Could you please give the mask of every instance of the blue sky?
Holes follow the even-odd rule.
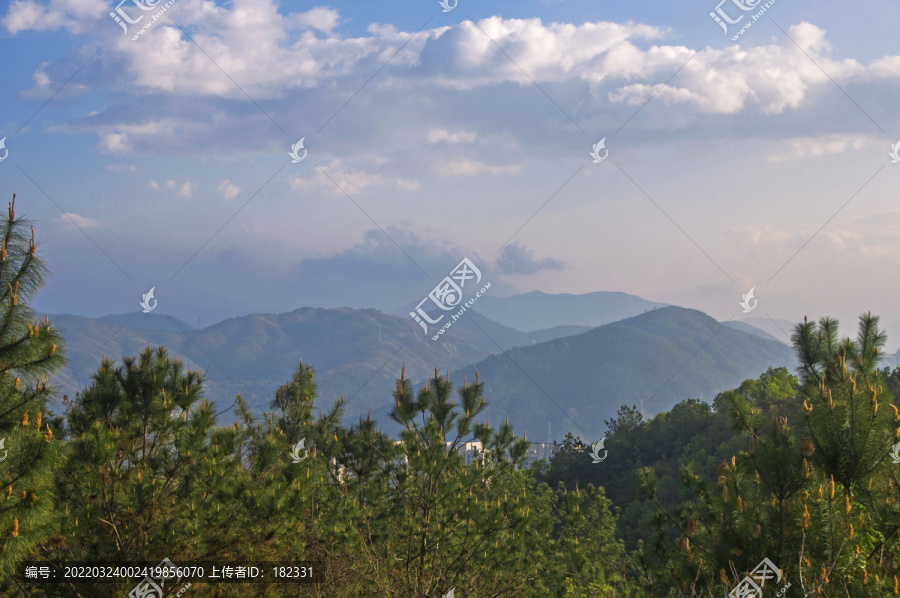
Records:
[[[161,20],[134,41],[107,15],[118,3],[95,0],[18,0],[0,5],[0,51],[3,57],[0,131],[10,155],[0,163],[0,196],[18,195],[17,210],[32,217],[53,275],[37,304],[44,311],[92,316],[133,311],[142,294],[154,285],[161,312],[204,323],[254,312],[285,312],[306,305],[393,308],[419,300],[465,256],[477,263],[492,283],[491,293],[620,291],[700,309],[717,318],[742,317],[737,301],[755,285],[761,315],[793,320],[830,314],[850,325],[863,310],[881,314],[896,349],[900,336],[897,271],[900,260],[900,167],[887,155],[900,136],[900,54],[893,25],[900,21],[900,4],[884,1],[847,5],[778,0],[735,41],[708,17],[715,1],[623,3],[574,1],[460,2],[445,14],[437,1],[309,2],[175,0]],[[749,12],[728,0],[722,10],[747,22],[764,2],[748,0]],[[610,157],[595,165],[587,152],[604,136]],[[294,165],[287,152],[303,136],[309,157]],[[128,0],[123,10],[133,17],[148,15]]]

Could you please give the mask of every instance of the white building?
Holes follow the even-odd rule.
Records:
[[[546,443],[531,442],[521,465],[522,468],[528,468],[536,461],[545,460],[549,461],[552,457],[554,445]],[[461,444],[457,447],[457,453],[462,455],[466,465],[472,465],[482,456],[483,446],[480,441],[469,441]],[[403,465],[407,463],[407,458],[405,454],[396,461],[395,465]],[[342,481],[344,476],[343,467],[338,467],[337,475],[339,480]],[[332,466],[337,466],[336,460],[332,457],[331,462]],[[403,440],[394,440],[395,444],[402,444]],[[448,449],[451,446],[452,442],[447,442]]]
[[[545,459],[548,461],[552,458],[553,444],[531,442],[522,463],[523,468],[530,467],[533,462]],[[472,441],[461,444],[456,451],[464,456],[466,465],[470,465],[476,462],[480,455],[483,448],[480,441]],[[448,442],[448,447],[452,444]]]
[[[479,458],[483,449],[481,441],[471,441],[463,443],[457,447],[457,452],[464,457],[466,465],[470,465],[476,462]],[[448,447],[453,443],[447,442]]]
[[[531,466],[534,461],[546,460],[549,462],[553,455],[554,445],[547,443],[538,443],[532,442],[530,445],[525,457],[522,467],[526,468]]]

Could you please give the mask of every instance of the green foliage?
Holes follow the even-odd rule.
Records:
[[[50,427],[46,404],[51,394],[44,379],[65,365],[62,337],[48,320],[36,321],[29,304],[43,284],[48,272],[47,267],[36,251],[34,232],[28,221],[15,216],[14,196],[5,219],[0,224],[0,375],[0,439],[3,443],[0,466],[0,580],[9,576],[16,566],[47,536],[54,506],[52,488],[62,457],[63,446],[59,439],[59,430]]]
[[[63,475],[57,479],[60,513],[57,532],[44,550],[52,560],[152,561],[206,553],[204,532],[215,528],[200,500],[220,491],[231,480],[225,467],[217,467],[216,473],[206,470],[220,451],[210,440],[215,422],[211,404],[202,400],[202,378],[197,372],[185,371],[177,360],[170,360],[164,348],[153,350],[147,347],[138,358],[126,358],[118,369],[106,358],[93,377],[93,384],[75,397],[67,412],[69,458]],[[82,590],[100,596],[128,590],[125,586],[112,585]]]
[[[716,484],[694,474],[689,464],[683,468],[683,485],[691,498],[676,505],[658,504],[656,551],[667,566],[652,569],[665,586],[679,592],[727,592],[765,556],[781,568],[786,579],[806,595],[877,596],[895,593],[900,549],[900,508],[897,473],[886,460],[892,444],[900,437],[900,417],[887,389],[887,374],[876,369],[885,337],[878,329],[878,318],[866,313],[860,319],[858,338],[838,340],[838,322],[824,317],[817,325],[807,322],[796,326],[793,339],[800,362],[800,384],[796,389],[774,380],[771,373],[716,398],[716,405],[745,444],[718,467]],[[655,501],[651,471],[644,471],[642,489]],[[668,589],[653,595],[674,595]]]

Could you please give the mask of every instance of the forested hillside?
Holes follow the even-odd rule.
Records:
[[[576,335],[553,340],[533,347],[524,347],[489,357],[475,365],[482,376],[491,405],[487,412],[494,421],[509,417],[531,434],[543,439],[548,423],[556,430],[569,430],[586,438],[600,439],[604,421],[614,416],[619,406],[636,404],[646,415],[667,410],[680,400],[694,398],[711,401],[717,393],[736,386],[745,379],[757,376],[769,367],[794,366],[796,359],[789,346],[721,324],[702,312],[678,307],[664,307]],[[450,373],[450,380],[459,385],[474,372],[469,366]]]

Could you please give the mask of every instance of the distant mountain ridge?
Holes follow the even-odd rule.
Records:
[[[777,342],[782,342],[782,341],[765,331],[745,321],[729,321],[724,323],[725,325],[735,329],[743,331],[758,337]]]
[[[514,329],[526,331],[552,328],[567,325],[594,327],[625,319],[667,305],[646,300],[640,297],[626,293],[601,291],[578,295],[572,294],[550,294],[536,291],[504,298],[500,298],[487,294],[481,297],[473,309],[494,321]]]
[[[736,387],[746,379],[757,377],[769,367],[795,367],[796,358],[788,345],[723,325],[702,312],[678,307],[665,307],[569,337],[552,340],[536,346],[520,348],[489,357],[476,364],[489,404],[486,414],[494,420],[509,418],[518,430],[541,435],[549,422],[555,431],[570,430],[580,435],[598,439],[605,428],[604,420],[612,418],[621,405],[638,405],[648,415],[667,410],[676,402],[688,398],[711,400],[717,392]],[[472,366],[451,372],[450,379],[458,387],[467,375],[472,378]]]
[[[781,342],[788,344],[791,342],[790,338],[797,323],[782,319],[774,319],[759,317],[752,317],[750,318],[743,318],[740,322],[750,325],[769,334]]]
[[[166,314],[121,314],[98,319],[67,315],[50,315],[51,321],[63,332],[70,364],[50,381],[61,386],[60,393],[74,394],[90,384],[90,377],[106,355],[119,362],[123,356],[134,356],[147,346],[162,346],[192,368],[207,372],[206,394],[224,408],[231,404],[240,389],[254,410],[267,409],[277,387],[287,382],[301,359],[315,369],[319,383],[320,405],[330,405],[341,396],[350,400],[347,415],[363,413],[391,398],[395,380],[404,364],[411,379],[424,379],[437,367],[453,369],[473,363],[501,350],[540,342],[585,330],[578,327],[561,327],[555,330],[526,333],[497,324],[471,311],[435,342],[410,318],[400,318],[375,310],[303,308],[285,314],[255,314],[229,319],[199,330]]]
[[[130,312],[132,313],[113,314],[96,318],[98,321],[118,326],[126,326],[130,328],[135,328],[149,330],[182,331],[180,330],[195,330],[195,327],[179,319],[171,316],[155,313]]]
[[[328,406],[341,396],[348,399],[345,414],[349,423],[369,411],[388,432],[392,427],[386,416],[391,406],[395,381],[405,364],[407,376],[418,386],[438,368],[451,370],[451,380],[459,387],[467,374],[472,380],[475,364],[486,387],[491,419],[508,418],[518,429],[541,435],[550,422],[559,437],[568,429],[597,433],[622,404],[644,404],[648,414],[668,408],[673,403],[688,397],[710,399],[719,391],[761,374],[769,366],[794,364],[792,349],[746,324],[724,326],[700,311],[667,306],[596,328],[566,326],[531,332],[516,331],[470,309],[436,342],[412,318],[395,317],[373,309],[302,308],[285,314],[254,314],[226,320],[199,330],[163,314],[140,314],[123,327],[122,314],[102,320],[63,315],[49,316],[65,337],[69,366],[50,381],[63,393],[72,394],[86,387],[104,354],[118,361],[124,356],[133,356],[147,346],[163,345],[189,367],[206,372],[205,393],[221,410],[230,406],[239,388],[255,411],[267,409],[277,387],[287,382],[300,360],[314,367],[319,383],[319,406]]]

